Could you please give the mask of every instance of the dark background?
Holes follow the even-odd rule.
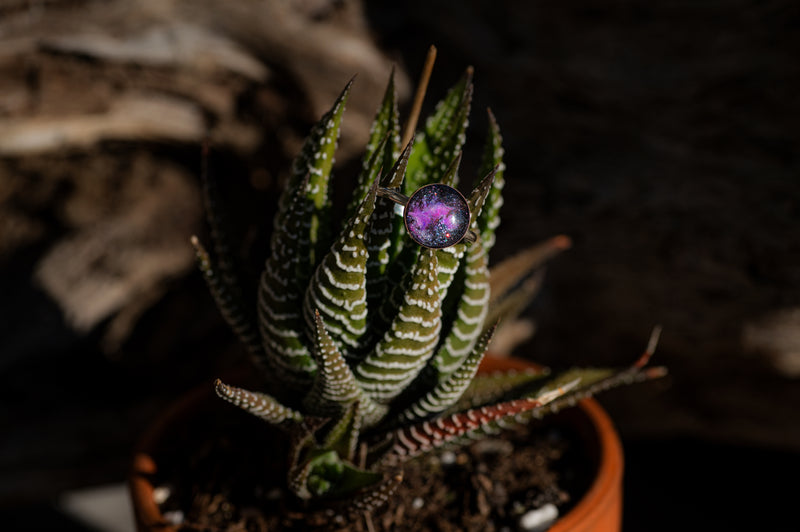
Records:
[[[391,64],[396,64],[405,105],[430,43],[439,48],[427,102],[436,101],[469,64],[475,66],[475,98],[463,174],[471,177],[486,124],[484,109],[490,105],[506,138],[507,188],[494,262],[533,242],[558,234],[570,235],[574,246],[549,266],[543,292],[528,313],[538,331],[514,353],[551,366],[626,364],[640,353],[654,324],[665,327],[655,360],[671,369],[667,380],[614,391],[600,398],[618,425],[626,447],[625,530],[791,530],[800,463],[800,190],[798,160],[800,144],[800,7],[793,1],[646,2],[641,0],[556,2],[299,2],[293,3],[175,1],[10,3],[0,10],[0,367],[4,385],[0,391],[0,514],[7,523],[31,516],[46,528],[58,518],[49,505],[66,489],[124,480],[130,451],[140,431],[170,399],[240,363],[244,356],[222,324],[193,266],[187,235],[204,232],[198,186],[200,142],[211,136],[211,169],[224,178],[224,197],[240,211],[241,249],[262,249],[256,229],[268,229],[279,184],[310,125],[354,73],[358,73],[338,157],[342,195]]]

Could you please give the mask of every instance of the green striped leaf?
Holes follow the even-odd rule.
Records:
[[[541,280],[536,276],[541,274],[541,268],[548,261],[570,247],[571,243],[570,239],[563,235],[559,235],[525,249],[497,264],[491,270],[491,299],[489,303],[489,313],[488,320],[492,322],[514,317],[525,308],[536,294]]]
[[[363,517],[364,513],[369,513],[385,504],[389,498],[393,496],[403,479],[402,472],[387,476],[378,483],[363,490],[350,497],[346,502],[346,510],[347,514],[351,520]]]
[[[370,487],[377,489],[384,477],[382,473],[364,470],[355,466],[342,458],[336,451],[319,447],[310,452],[308,459],[291,470],[289,477],[289,485],[293,492],[303,499],[307,499],[324,496],[328,498],[356,495],[365,488]]]
[[[410,196],[416,189],[425,184],[440,182],[450,162],[461,149],[465,141],[473,88],[472,81],[472,70],[470,67],[459,81],[437,105],[433,115],[427,119],[424,131],[417,133],[408,167],[408,174],[405,185],[405,193]]]
[[[433,363],[440,375],[445,376],[457,369],[473,349],[483,330],[488,308],[489,294],[490,296],[489,275],[486,255],[480,240],[469,245],[464,267],[463,285],[455,312],[455,316],[445,337],[434,358]]]
[[[265,354],[255,320],[241,300],[241,295],[235,287],[226,282],[213,266],[209,254],[196,236],[191,236],[191,242],[195,250],[196,262],[205,280],[212,297],[226,322],[248,349],[256,361],[262,366],[266,365]]]
[[[660,326],[653,329],[645,351],[633,364],[621,370],[605,368],[574,368],[558,375],[544,387],[545,391],[551,387],[560,385],[572,379],[580,379],[580,385],[572,392],[549,405],[548,412],[555,412],[567,406],[572,406],[579,400],[590,397],[607,390],[621,386],[663,377],[667,374],[666,368],[658,366],[654,367],[647,367],[657,345],[661,330]]]
[[[313,128],[300,153],[294,161],[289,182],[281,197],[277,214],[273,225],[276,232],[282,231],[287,224],[287,215],[292,199],[299,190],[303,190],[303,206],[307,213],[303,218],[302,235],[309,243],[309,250],[298,265],[299,283],[303,287],[312,267],[316,264],[320,254],[329,244],[330,217],[329,184],[344,108],[353,82],[351,79],[332,107]],[[308,184],[303,183],[308,175]]]
[[[311,355],[303,332],[302,301],[296,278],[304,251],[308,250],[308,240],[302,234],[304,230],[303,218],[306,213],[305,192],[309,182],[305,179],[289,203],[283,216],[283,225],[273,232],[271,243],[272,252],[267,259],[260,280],[258,294],[258,306],[259,328],[266,356],[267,364],[279,380],[283,381],[295,389],[303,389],[309,384],[316,366]]]
[[[402,239],[404,231],[402,217],[398,216],[395,211],[396,203],[385,197],[377,197],[376,202],[367,233],[367,303],[368,309],[378,309],[394,285],[392,275],[386,275],[392,252],[397,246],[395,240]],[[402,185],[411,148],[411,142],[405,148],[390,170],[381,179],[381,187],[397,189]],[[378,313],[372,310],[373,318],[368,317],[368,324],[372,326]]]
[[[438,286],[436,253],[432,250],[426,249],[421,252],[418,260],[411,274],[409,288],[404,294],[402,303],[389,329],[370,354],[357,367],[355,373],[360,386],[371,397],[381,403],[386,403],[397,396],[419,373],[428,361],[439,339],[441,311]]]
[[[339,415],[357,401],[361,405],[359,411],[359,424],[363,420],[366,426],[374,425],[383,418],[387,411],[387,406],[378,404],[367,396],[358,385],[353,373],[328,333],[322,317],[319,312],[315,312],[315,335],[316,339],[314,353],[318,368],[312,388],[304,401],[305,408],[310,412],[319,416],[334,416]]]
[[[400,128],[396,89],[394,81],[394,69],[392,69],[388,85],[381,103],[374,118],[370,132],[370,136],[362,160],[362,166],[357,181],[356,188],[346,211],[345,219],[350,219],[368,192],[370,187],[381,171],[387,172],[398,158],[400,151]]]
[[[457,244],[443,249],[437,250],[438,270],[440,296],[444,300],[447,294],[449,288],[458,269],[466,247],[462,242]],[[441,183],[453,187],[457,186],[458,178],[458,171],[462,156],[460,150],[452,161],[441,179]]]
[[[451,443],[458,445],[464,445],[473,440],[478,440],[489,435],[495,434],[529,422],[534,418],[538,419],[550,412],[553,404],[573,393],[580,381],[576,379],[558,387],[552,387],[548,386],[546,390],[518,399],[514,399],[506,402],[511,403],[518,401],[534,401],[540,403],[536,407],[523,410],[512,416],[500,416],[483,424],[472,431],[466,432],[452,439]]]
[[[322,448],[335,451],[337,455],[346,460],[352,462],[354,461],[363,419],[359,402],[352,402],[347,407],[335,420],[335,424],[325,436],[322,446]]]
[[[377,185],[376,181],[353,218],[344,229],[316,269],[306,291],[303,308],[309,337],[314,337],[316,328],[314,313],[319,311],[334,342],[347,360],[357,361],[363,348],[362,342],[367,332],[366,268],[367,260],[367,248],[364,236],[375,205]]]
[[[408,244],[404,246],[399,255],[388,266],[385,276],[387,284],[386,297],[379,302],[376,319],[373,324],[376,330],[383,334],[397,314],[404,301],[405,295],[412,282],[411,274],[415,264],[418,262],[421,251],[420,247],[412,242],[406,237]]]
[[[225,384],[218,378],[214,383],[216,394],[220,397],[271,424],[280,426],[285,425],[289,426],[303,421],[303,415],[296,411],[283,405],[270,395],[250,391],[237,387]]]
[[[473,215],[477,221],[477,227],[487,254],[493,248],[496,239],[495,232],[500,223],[499,211],[503,204],[502,191],[505,185],[504,174],[506,167],[503,161],[504,150],[502,146],[502,138],[499,127],[491,110],[487,110],[489,125],[488,132],[478,176],[483,176],[493,172],[494,176],[491,188],[483,209]]]
[[[453,297],[445,299],[443,306],[445,338],[434,359],[433,365],[438,371],[440,378],[452,372],[466,357],[483,331],[488,309],[490,290],[487,252],[483,246],[483,241],[481,237],[477,241],[468,245],[466,259],[458,263],[459,269],[454,276]],[[472,217],[471,230],[477,230],[476,214],[480,211],[489,192],[495,172],[490,172],[473,190],[468,200]]]
[[[508,399],[515,396],[519,398],[520,394],[515,392],[527,387],[532,383],[546,378],[551,374],[548,368],[529,368],[521,371],[514,370],[493,372],[486,374],[479,374],[475,376],[459,400],[450,411],[459,411]]]
[[[411,422],[429,418],[447,410],[456,403],[470,384],[476,373],[479,365],[485,354],[494,331],[493,327],[475,344],[469,356],[465,358],[458,368],[441,380],[433,389],[402,412],[398,417],[401,422]]]
[[[422,422],[395,430],[393,434],[395,443],[388,453],[381,459],[381,463],[387,465],[396,465],[423,454],[468,437],[472,433],[500,420],[538,409],[567,392],[564,388],[534,398],[524,398],[478,408]]]
[[[210,234],[213,253],[209,253],[195,236],[190,239],[195,250],[197,262],[212,295],[226,322],[245,345],[259,365],[265,366],[265,355],[259,335],[256,315],[251,301],[246,302],[243,294],[253,287],[246,285],[242,272],[243,268],[230,248],[232,240],[230,226],[226,211],[220,203],[219,193],[216,177],[208,170],[208,143],[203,145],[203,153],[201,173],[202,193],[206,216],[210,229]]]

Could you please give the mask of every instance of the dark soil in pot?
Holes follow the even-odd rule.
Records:
[[[549,417],[544,425],[536,424],[477,442],[467,447],[418,459],[405,466],[403,483],[387,505],[373,516],[374,528],[401,531],[516,530],[521,514],[552,502],[562,515],[586,492],[594,474],[592,462],[587,458],[579,437],[561,415]],[[284,437],[264,423],[223,403],[209,393],[191,411],[190,417],[168,423],[168,432],[158,443],[153,457],[159,468],[152,479],[156,498],[166,518],[183,530],[255,531],[274,530],[368,530],[362,520],[344,527],[331,512],[308,513],[284,490],[286,475],[283,463],[286,452]]]

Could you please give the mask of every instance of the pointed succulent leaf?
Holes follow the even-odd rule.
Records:
[[[437,250],[439,289],[442,300],[446,297],[448,290],[459,267],[466,248],[465,243],[459,243],[452,246]],[[451,162],[442,179],[441,183],[454,187],[457,182],[457,174],[461,159],[461,152],[460,151]]]
[[[264,353],[258,333],[257,319],[251,304],[245,304],[244,295],[251,287],[244,282],[243,268],[230,248],[232,240],[230,226],[226,211],[220,203],[219,194],[216,177],[208,170],[208,143],[204,143],[203,148],[201,171],[201,187],[206,216],[210,229],[210,234],[213,253],[207,251],[194,235],[191,240],[195,250],[198,264],[215,301],[227,323],[246,346],[259,364],[263,365]]]
[[[311,412],[321,416],[340,413],[343,409],[357,400],[360,394],[360,390],[351,371],[344,358],[326,330],[323,319],[318,311],[315,311],[315,334],[316,338],[315,347],[312,351],[317,365],[317,370],[312,388],[304,401],[305,408]]]
[[[499,211],[503,204],[502,191],[505,183],[504,178],[505,164],[503,160],[504,150],[502,146],[502,136],[492,111],[487,109],[489,124],[489,128],[482,159],[479,169],[479,177],[495,170],[495,176],[484,208],[476,215],[477,221],[477,228],[482,239],[487,253],[491,250],[495,242],[495,232],[500,223]]]
[[[552,411],[552,405],[568,396],[578,387],[580,380],[576,378],[560,386],[547,386],[545,390],[541,390],[522,399],[525,400],[539,401],[541,405],[537,407],[520,412],[513,416],[506,416],[500,417],[485,424],[473,431],[453,440],[454,445],[464,445],[471,440],[477,440],[489,435],[496,434],[520,425],[524,425],[534,418],[541,418]],[[520,400],[516,399],[509,402]]]
[[[551,372],[546,368],[529,368],[522,370],[500,371],[476,375],[459,400],[450,411],[458,411],[496,402],[508,397],[515,391],[527,386],[536,381],[540,381],[548,376]]]
[[[441,354],[437,354],[435,364],[439,370],[446,373],[453,370],[448,365],[457,364],[461,361],[481,333],[487,312],[487,303],[489,295],[487,253],[481,237],[477,242],[470,244],[467,253],[467,259],[458,258],[457,269],[447,282],[455,284],[452,298],[444,298],[443,307],[444,322],[443,327],[447,335]],[[494,178],[494,171],[488,174],[475,188],[470,195],[468,202],[471,214],[471,230],[477,231],[476,215],[480,212]],[[460,245],[462,253],[466,245],[460,244],[449,248],[456,254]],[[440,282],[442,282],[442,258],[440,253]],[[448,362],[446,358],[451,355],[456,358]],[[452,261],[444,260],[445,264],[450,264],[452,269]],[[461,353],[451,353],[454,347]],[[481,316],[479,325],[476,320],[477,316]]]
[[[454,312],[449,313],[454,317],[445,337],[444,341],[437,351],[433,364],[442,375],[446,375],[455,370],[459,366],[472,350],[483,331],[488,308],[488,303],[490,294],[489,275],[486,255],[480,240],[471,244],[468,249],[464,267],[463,281],[459,282],[459,286],[464,288],[455,293],[462,293]]]
[[[344,496],[368,487],[377,486],[383,478],[383,474],[364,470],[356,467],[344,460],[333,450],[323,450],[314,453],[305,463],[295,469],[290,476],[290,488],[302,498],[307,498],[323,496],[334,497]]]
[[[556,401],[549,405],[548,412],[555,412],[567,406],[574,405],[578,400],[590,397],[602,392],[616,387],[663,377],[668,371],[663,367],[646,367],[654,353],[661,329],[657,326],[653,331],[645,351],[633,364],[623,370],[614,370],[606,368],[593,368],[573,369],[555,378],[556,383],[575,377],[581,378],[581,385],[573,392]]]
[[[378,488],[384,476],[383,473],[365,470],[357,467],[345,461],[341,461],[342,470],[330,494],[333,496],[345,496],[350,497],[354,493],[364,489],[372,490]]]
[[[552,377],[538,390],[533,393],[542,393],[542,391],[550,389],[578,379],[582,385],[569,396],[574,396],[581,390],[589,389],[602,382],[604,382],[618,373],[618,371],[610,368],[571,368]]]
[[[252,354],[257,362],[263,365],[265,355],[254,317],[247,307],[242,303],[241,295],[236,288],[225,281],[215,268],[208,253],[197,237],[193,235],[190,239],[195,251],[197,265],[203,276],[214,301],[226,322]]]
[[[290,490],[302,499],[308,499],[312,497],[307,485],[307,481],[312,469],[310,458],[321,454],[316,442],[315,435],[319,429],[329,423],[329,419],[314,417],[306,417],[302,422],[290,428],[289,433],[291,443],[290,448],[288,483]]]
[[[324,495],[331,491],[344,472],[344,465],[338,456],[335,451],[327,451],[315,457],[309,461],[309,470],[306,480],[306,485],[312,496],[319,496]]]
[[[288,184],[281,197],[278,211],[273,225],[276,231],[282,231],[287,224],[287,216],[289,207],[298,191],[302,190],[302,206],[306,214],[302,219],[300,238],[308,240],[309,244],[308,252],[298,266],[299,280],[302,285],[318,259],[321,251],[328,246],[327,233],[330,227],[330,213],[331,203],[328,198],[330,177],[344,109],[353,81],[352,79],[346,86],[332,107],[313,128],[300,153],[294,161]],[[308,184],[303,183],[308,175]]]
[[[527,277],[536,269],[540,267],[546,262],[571,246],[571,241],[567,236],[559,235],[521,251],[497,265],[491,269],[491,288],[492,296],[491,305],[507,296],[517,284]]]
[[[389,323],[387,319],[394,315],[401,301],[405,288],[402,283],[417,260],[419,253],[419,246],[408,237],[403,216],[403,207],[382,196],[379,200],[380,213],[387,213],[387,217],[381,221],[379,226],[381,231],[389,234],[388,241],[381,239],[375,239],[376,245],[372,246],[379,249],[379,261],[381,269],[380,288],[374,291],[376,295],[380,294],[377,317],[378,330]],[[406,175],[410,156],[413,152],[415,136],[409,142],[389,175],[383,181],[383,187],[400,191]],[[463,245],[459,244],[443,251],[448,254],[460,257],[463,253]],[[445,256],[446,265],[456,260]],[[442,280],[449,283],[446,273]]]
[[[296,411],[283,405],[274,398],[267,394],[249,391],[241,388],[224,384],[221,380],[217,379],[214,384],[217,395],[234,405],[274,425],[295,424],[303,421],[303,415]]]
[[[347,220],[352,220],[358,210],[371,189],[373,184],[379,181],[383,167],[383,151],[389,137],[385,137],[379,144],[378,150],[373,153],[371,158],[365,162],[362,168],[362,173],[356,186],[357,187],[351,199],[351,204],[348,205],[344,219]]]
[[[400,135],[399,114],[397,108],[397,95],[394,80],[394,69],[392,69],[388,85],[381,103],[374,118],[370,131],[370,135],[362,161],[362,167],[357,180],[356,189],[346,212],[345,219],[349,219],[355,212],[382,168],[386,170],[392,166],[399,155],[400,147]]]
[[[204,142],[201,170],[201,188],[206,217],[209,225],[214,261],[214,269],[218,274],[227,291],[241,296],[245,289],[250,287],[240,286],[243,279],[241,273],[241,266],[238,262],[235,254],[231,251],[230,246],[232,241],[230,226],[226,211],[220,204],[216,177],[208,170],[208,144]]]
[[[419,260],[421,252],[421,247],[411,242],[409,238],[405,237],[407,243],[396,257],[388,266],[385,276],[387,284],[387,292],[383,300],[379,301],[375,324],[377,330],[382,331],[386,329],[396,315],[404,300],[404,296],[411,283],[411,277],[414,266]]]
[[[379,201],[390,210],[391,214],[388,222],[391,226],[391,230],[385,256],[382,252],[381,257],[385,257],[387,264],[383,269],[382,282],[385,286],[383,294],[387,295],[378,306],[377,320],[378,328],[382,329],[396,313],[402,301],[403,294],[407,288],[404,283],[408,280],[408,275],[418,259],[420,247],[408,237],[403,217],[404,207],[393,202],[386,197],[381,197]],[[399,191],[404,182],[404,178],[407,173],[407,166],[414,142],[412,137],[391,172],[384,181],[384,187]]]
[[[445,97],[441,101],[436,104],[434,111],[426,120],[425,129],[425,134],[437,139],[441,138],[451,129],[454,122],[458,123],[454,118],[462,111],[466,100],[472,97],[470,95],[474,70],[471,66],[466,69],[464,73],[454,86],[449,89]]]
[[[654,329],[645,352],[628,368],[621,370],[605,368],[580,368],[569,370],[557,376],[529,395],[538,395],[551,393],[554,386],[569,386],[573,383],[579,382],[580,386],[574,386],[565,394],[548,403],[544,408],[522,414],[513,420],[508,419],[498,422],[495,427],[489,428],[504,429],[513,426],[527,423],[533,418],[539,418],[576,404],[579,400],[593,396],[598,393],[625,384],[630,384],[661,377],[667,373],[663,367],[645,367],[654,352],[660,332],[660,326]]]
[[[418,260],[411,274],[409,289],[404,293],[403,302],[389,329],[370,354],[357,367],[355,373],[360,386],[369,396],[378,401],[384,403],[396,397],[419,373],[428,361],[439,339],[441,312],[438,287],[436,254],[434,250],[426,249],[421,252]]]
[[[268,366],[278,379],[299,390],[307,387],[316,368],[303,335],[302,294],[297,277],[298,270],[302,270],[300,257],[308,247],[308,237],[303,235],[303,218],[306,213],[305,191],[309,182],[307,178],[298,189],[284,215],[283,225],[273,232],[271,243],[272,252],[267,259],[260,280],[258,292],[258,307],[259,327]]]
[[[375,207],[368,227],[366,240],[367,250],[366,278],[367,308],[371,309],[367,316],[368,328],[368,336],[364,342],[371,346],[388,324],[392,313],[385,308],[382,314],[380,310],[386,303],[387,297],[395,287],[396,281],[387,271],[393,252],[399,248],[398,243],[403,237],[402,218],[395,213],[396,204],[388,198],[379,195],[376,200]],[[381,187],[397,189],[402,183],[411,146],[409,143],[388,173],[381,178]]]
[[[461,264],[467,246],[463,243],[459,243],[442,249],[437,249],[437,259],[439,266],[439,291],[442,299],[446,298],[451,285]]]
[[[317,415],[337,415],[356,402],[360,403],[359,415],[368,427],[376,423],[386,414],[387,407],[377,403],[365,395],[363,391],[359,386],[352,371],[334,343],[327,331],[322,317],[319,312],[315,312],[315,325],[316,345],[314,353],[318,369],[312,388],[304,402],[306,409]]]
[[[405,232],[402,216],[397,215],[397,204],[386,197],[378,196],[367,234],[368,258],[367,270],[369,302],[381,300],[385,294],[388,286],[386,271],[388,265],[402,247],[402,242]],[[381,179],[381,187],[392,189],[399,189],[402,185],[413,140],[404,149],[389,171],[384,174]]]
[[[539,292],[543,282],[546,270],[546,267],[542,267],[537,270],[529,277],[521,282],[513,291],[508,292],[506,296],[495,301],[490,305],[487,320],[488,323],[497,322],[501,322],[501,327],[514,322],[525,309],[529,306],[531,302]]]
[[[338,418],[333,426],[326,435],[322,447],[333,450],[341,457],[350,462],[353,462],[362,426],[362,414],[359,402],[352,402]]]
[[[492,201],[498,201],[494,195],[496,188],[496,182],[499,171],[499,165],[489,171],[475,186],[468,199],[471,216],[471,228],[479,233],[483,242],[485,251],[488,255],[488,250],[484,236],[482,233],[481,218],[481,214],[484,213],[484,208],[488,209]],[[495,193],[500,195],[500,192]]]
[[[364,235],[375,204],[378,181],[375,182],[353,218],[334,243],[317,268],[306,291],[303,309],[309,338],[316,336],[315,312],[319,311],[334,342],[347,359],[357,361],[363,347],[362,343],[367,332],[366,268],[367,260],[367,250]]]
[[[410,422],[427,419],[447,410],[460,398],[474,377],[481,361],[485,354],[495,328],[493,327],[475,344],[470,354],[455,371],[443,378],[430,392],[406,409],[398,416],[400,421]]]
[[[458,172],[462,158],[463,152],[459,150],[448,164],[447,168],[439,181],[441,183],[451,187],[456,187],[458,183]]]
[[[201,270],[215,300],[226,321],[259,363],[263,362],[264,353],[259,337],[256,316],[251,301],[246,303],[243,294],[250,293],[253,287],[245,281],[242,265],[230,248],[232,242],[230,226],[226,211],[220,203],[219,194],[216,177],[208,170],[208,144],[204,143],[203,150],[201,177],[201,187],[206,216],[210,229],[211,247],[212,253],[208,253],[193,235],[192,240]]]
[[[623,377],[624,372],[619,372],[606,368],[576,368],[567,371],[553,378],[543,385],[541,389],[534,392],[530,395],[548,394],[554,386],[579,382],[581,386],[575,386],[567,393],[559,397],[540,409],[523,413],[513,419],[505,419],[486,427],[486,433],[509,429],[513,427],[527,424],[533,419],[540,419],[547,415],[555,413],[565,408],[574,406],[582,399],[591,397],[596,394],[624,383],[637,382],[629,376]]]
[[[408,174],[405,186],[405,193],[409,195],[422,185],[441,181],[449,163],[461,149],[466,139],[465,131],[467,127],[472,95],[472,70],[470,67],[461,79],[437,105],[434,114],[428,118],[423,132],[417,134],[409,163]]]
[[[443,417],[398,429],[394,432],[395,444],[387,455],[383,457],[382,463],[387,464],[400,463],[458,440],[467,436],[472,432],[499,420],[540,408],[568,391],[562,388],[535,398],[522,398],[494,405],[486,406]]]
[[[231,237],[230,223],[226,211],[220,203],[219,194],[216,177],[208,170],[208,143],[204,143],[201,168],[201,187],[204,209],[209,226],[213,253],[215,260],[215,269],[230,291],[235,291],[242,293],[245,287],[239,285],[242,280],[241,269],[235,254],[231,251],[230,246],[233,241]]]
[[[311,474],[314,465],[312,462],[308,461],[291,468],[288,475],[288,485],[290,490],[299,498],[305,500],[311,499],[313,495],[308,486],[308,480]]]
[[[393,496],[403,479],[402,473],[396,473],[398,474],[388,475],[380,482],[372,486],[367,487],[348,499],[346,511],[350,518],[354,519],[362,515],[382,506]]]

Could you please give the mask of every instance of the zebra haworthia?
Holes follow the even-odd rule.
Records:
[[[459,444],[521,419],[549,412],[568,401],[617,384],[659,376],[659,370],[643,368],[648,356],[619,374],[605,370],[582,370],[564,374],[548,384],[544,371],[489,377],[475,376],[495,328],[485,326],[496,302],[518,309],[516,282],[530,277],[531,269],[565,247],[565,237],[499,266],[508,275],[492,286],[487,260],[499,219],[503,185],[502,138],[491,112],[480,180],[467,199],[471,228],[479,237],[438,251],[419,246],[406,233],[401,208],[377,192],[380,186],[410,195],[420,186],[437,183],[456,188],[472,95],[471,68],[451,90],[399,155],[399,122],[394,82],[391,78],[376,116],[357,181],[340,225],[333,225],[330,187],[334,155],[350,84],[312,130],[294,164],[275,217],[270,252],[261,271],[254,302],[244,295],[242,269],[226,255],[236,247],[215,241],[225,237],[217,202],[208,200],[214,243],[210,254],[194,239],[198,263],[226,320],[264,364],[269,394],[245,390],[216,381],[216,392],[221,398],[287,431],[290,443],[286,464],[288,490],[309,503],[361,514],[383,504],[402,480],[402,462],[446,444]],[[459,214],[460,232],[467,223],[462,202]],[[436,228],[443,218],[431,217],[427,227]],[[575,395],[576,376],[585,382]]]

